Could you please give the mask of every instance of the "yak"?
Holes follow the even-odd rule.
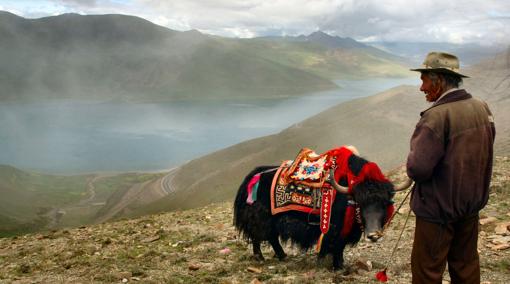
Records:
[[[243,238],[252,243],[254,257],[258,260],[264,260],[261,249],[261,243],[267,241],[272,247],[276,258],[282,260],[287,257],[280,243],[280,239],[284,242],[288,241],[304,250],[308,250],[314,246],[321,236],[321,230],[319,226],[319,216],[297,211],[289,211],[271,215],[270,190],[277,166],[260,166],[251,171],[245,178],[238,190],[234,204],[234,225]],[[333,269],[343,268],[343,252],[346,245],[354,245],[361,239],[363,232],[368,240],[375,242],[381,237],[381,232],[385,222],[389,217],[388,207],[392,205],[392,199],[396,190],[402,190],[410,186],[410,184],[402,184],[397,188],[390,182],[381,182],[368,178],[354,186],[349,195],[346,185],[346,178],[342,178],[338,181],[330,178],[329,183],[339,192],[336,196],[332,205],[329,231],[322,236],[320,250],[318,254],[318,262],[331,253],[333,257]],[[358,216],[359,222],[354,222],[348,235],[341,234],[347,207],[350,202],[357,204],[360,212]],[[247,189],[248,184],[255,174],[260,174],[256,203],[249,205],[246,201],[248,196]],[[353,175],[358,175],[368,161],[358,155],[352,154],[348,160],[348,166]]]

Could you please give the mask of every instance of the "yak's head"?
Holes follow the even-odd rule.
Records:
[[[354,186],[352,192],[352,197],[361,211],[361,217],[365,233],[365,238],[375,242],[382,236],[382,231],[385,224],[390,218],[393,211],[393,201],[394,192],[393,185],[388,182],[384,182],[367,180]]]
[[[371,163],[356,155],[352,155],[349,159],[349,169],[355,176],[359,178],[349,191],[349,188],[338,184],[333,178],[329,180],[330,184],[341,194],[351,195],[350,196],[360,209],[362,223],[365,233],[365,238],[373,242],[379,240],[382,236],[384,226],[390,219],[393,212],[393,197],[396,191],[403,190],[407,188],[411,185],[410,180],[397,186],[395,186],[383,176],[376,164]],[[330,177],[335,176],[332,170]],[[343,184],[347,184],[350,182],[345,180]]]

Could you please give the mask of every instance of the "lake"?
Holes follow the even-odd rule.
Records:
[[[381,79],[346,81],[335,81],[342,89],[316,93],[296,98],[287,99],[234,102],[182,102],[158,104],[137,104],[113,102],[103,103],[83,102],[5,103],[0,106],[0,164],[6,164],[23,169],[55,174],[74,174],[107,171],[153,171],[171,168],[187,161],[245,140],[276,133],[292,125],[339,103],[353,99],[371,95],[402,84],[419,85],[419,78]]]

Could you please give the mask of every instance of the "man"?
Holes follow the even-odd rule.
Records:
[[[439,52],[432,52],[427,55],[422,68],[410,70],[420,72],[422,83],[420,90],[426,94],[426,101],[433,103],[429,108],[420,113],[421,117],[411,138],[411,147],[407,162],[407,175],[416,182],[410,205],[416,216],[416,226],[411,260],[413,283],[441,283],[444,270],[447,262],[452,283],[480,283],[479,255],[477,250],[478,232],[478,213],[486,204],[488,200],[493,157],[493,146],[495,131],[492,115],[486,103],[473,97],[463,89],[458,88],[465,76],[459,72],[459,61],[455,55]]]

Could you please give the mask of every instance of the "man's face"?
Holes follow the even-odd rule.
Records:
[[[437,82],[433,82],[430,78],[429,76],[424,73],[422,73],[420,79],[422,80],[422,84],[420,88],[420,91],[424,92],[426,95],[426,100],[429,102],[433,102],[437,100],[441,94],[441,86],[437,80]]]

